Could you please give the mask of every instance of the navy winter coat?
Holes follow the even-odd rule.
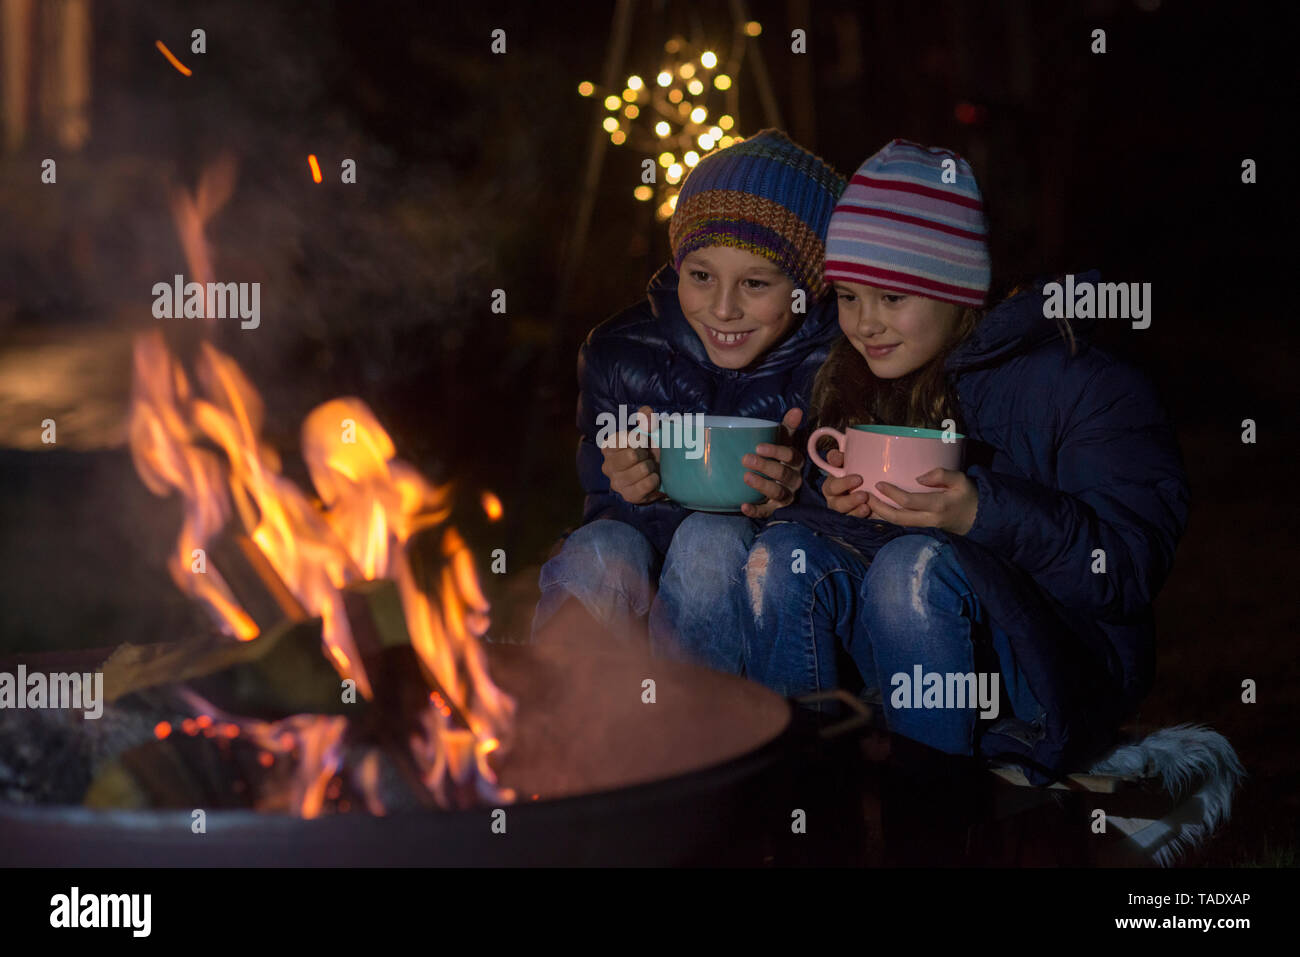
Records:
[[[945,364],[965,421],[967,475],[978,489],[977,516],[966,536],[843,516],[827,508],[820,494],[821,477],[805,485],[795,503],[773,514],[771,521],[796,520],[848,543],[869,559],[882,544],[899,534],[927,534],[951,543],[982,604],[1010,638],[1011,649],[1045,715],[1016,715],[1038,728],[1031,734],[985,733],[980,747],[985,756],[1011,756],[1024,766],[1032,783],[1044,784],[1105,748],[1150,688],[1154,672],[1153,600],[1168,575],[1190,511],[1188,482],[1174,430],[1151,384],[1139,371],[1086,342],[1094,321],[1072,320],[1080,350],[1072,357],[1053,320],[1043,317],[1042,283],[994,307]],[[1105,573],[1093,573],[1094,553],[1104,551]],[[1098,282],[1095,270],[1077,281]]]
[[[688,510],[668,501],[632,506],[609,489],[608,479],[602,472],[603,455],[596,444],[599,414],[609,412],[617,418],[619,404],[627,406],[628,417],[644,404],[659,412],[679,412],[756,417],[779,421],[795,405],[807,412],[812,380],[839,333],[836,297],[808,303],[808,312],[794,332],[745,370],[727,370],[712,364],[698,336],[684,317],[677,297],[678,273],[666,263],[649,282],[646,299],[611,317],[592,330],[577,357],[580,392],[576,419],[581,433],[577,458],[579,477],[586,494],[582,524],[601,518],[615,518],[641,530],[662,556]]]

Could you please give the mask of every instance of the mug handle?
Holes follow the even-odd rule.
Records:
[[[810,459],[825,472],[835,477],[840,478],[844,477],[847,473],[845,468],[832,466],[817,453],[817,443],[819,438],[825,435],[834,436],[838,448],[843,454],[845,450],[846,440],[846,434],[831,427],[820,427],[813,432],[808,439],[807,450]]]

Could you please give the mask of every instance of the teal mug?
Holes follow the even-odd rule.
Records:
[[[687,435],[687,441],[670,441],[665,448],[657,431],[650,433],[653,442],[660,445],[660,488],[674,501],[688,509],[715,512],[739,512],[743,503],[758,504],[765,501],[766,495],[744,482],[744,475],[750,471],[742,463],[743,456],[754,452],[760,443],[775,444],[779,436],[780,422],[746,417],[704,415],[702,436]],[[682,419],[695,419],[693,415],[683,414]]]

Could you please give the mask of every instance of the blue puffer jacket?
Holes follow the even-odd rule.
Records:
[[[823,475],[805,486],[795,504],[774,513],[771,521],[796,520],[850,544],[869,558],[883,544],[899,534],[924,533],[951,543],[982,604],[1010,638],[1012,650],[1045,714],[1016,716],[1031,726],[1031,733],[985,733],[981,752],[1017,759],[1035,784],[1045,784],[1105,747],[1150,688],[1154,673],[1154,624],[1151,604],[1169,573],[1190,512],[1188,482],[1174,430],[1151,384],[1139,371],[1085,342],[1095,322],[1073,320],[1080,350],[1072,357],[1053,320],[1043,317],[1042,282],[992,309],[968,340],[949,357],[945,368],[959,400],[967,437],[966,473],[979,490],[975,524],[965,536],[846,517],[827,509],[819,491]],[[1097,549],[1104,551],[1106,573],[1092,573]],[[1095,270],[1078,281],[1098,282]]]
[[[592,330],[578,354],[579,397],[576,422],[581,433],[577,457],[579,477],[586,494],[582,524],[601,518],[613,518],[637,527],[663,556],[678,525],[690,512],[668,501],[632,506],[610,490],[608,479],[601,471],[603,456],[595,441],[599,430],[596,417],[607,412],[617,417],[620,403],[626,406],[629,417],[643,404],[658,412],[682,412],[746,416],[778,420],[795,405],[806,412],[813,378],[839,333],[836,297],[810,302],[802,323],[787,339],[744,370],[727,370],[714,365],[682,312],[677,295],[678,273],[666,263],[649,282],[646,299],[611,317]],[[802,430],[797,443],[808,433]]]

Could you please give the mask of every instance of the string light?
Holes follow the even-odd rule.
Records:
[[[743,60],[745,44],[738,45],[736,55],[724,65],[715,50],[698,48],[681,36],[672,36],[663,44],[664,56],[658,70],[644,75],[655,78],[652,84],[638,74],[627,75],[625,84],[611,91],[589,81],[578,83],[579,96],[600,98],[608,113],[601,122],[613,145],[627,145],[656,159],[662,173],[658,184],[640,184],[632,192],[638,202],[651,202],[660,221],[672,217],[681,181],[709,152],[739,143],[734,113],[724,113],[711,120],[710,113],[736,107],[735,77]],[[759,22],[751,21],[740,27],[746,37],[761,35]]]

